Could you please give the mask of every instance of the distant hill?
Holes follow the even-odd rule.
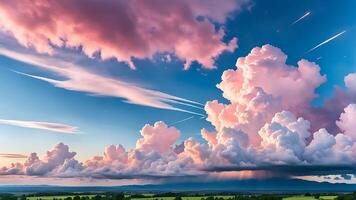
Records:
[[[162,184],[152,185],[154,184],[146,185],[135,185],[99,187],[91,186],[80,186],[76,187],[58,186],[52,186],[44,185],[32,186],[28,185],[24,186],[0,186],[0,193],[29,192],[59,192],[63,191],[70,192],[85,192],[92,191],[90,192],[107,191],[127,191],[142,192],[146,191],[161,192],[186,192],[190,191],[194,192],[198,191],[223,192],[239,192],[254,193],[258,192],[271,193],[294,193],[317,192],[347,192],[356,191],[356,184],[335,184],[324,182],[322,183],[310,181],[295,179],[272,178],[270,179],[252,179],[229,181],[199,182],[187,182]]]

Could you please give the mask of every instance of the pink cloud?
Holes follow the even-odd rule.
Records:
[[[222,82],[218,86],[223,92],[224,97],[233,102],[237,102],[242,101],[240,93],[244,92],[244,90],[252,88],[260,88],[265,92],[277,98],[281,98],[281,103],[284,108],[293,109],[293,108],[303,106],[316,96],[315,89],[327,80],[325,76],[320,75],[320,67],[314,63],[304,60],[300,60],[297,67],[288,65],[286,64],[287,56],[278,48],[268,45],[263,45],[265,46],[253,48],[249,54],[245,57],[239,57],[236,63],[237,70],[229,70],[225,71],[222,77]]]
[[[194,176],[205,177],[223,177],[226,171],[246,171],[250,174],[261,175],[266,174],[273,175],[286,173],[291,176],[302,172],[311,175],[316,172],[307,169],[318,167],[318,173],[325,173],[322,166],[334,166],[336,174],[340,166],[354,166],[356,162],[356,129],[355,124],[356,108],[355,104],[346,104],[339,113],[334,114],[339,116],[333,123],[340,127],[340,132],[331,133],[324,127],[314,131],[311,126],[319,121],[308,120],[305,116],[310,117],[304,111],[311,108],[310,103],[316,96],[315,89],[327,79],[320,74],[320,69],[318,65],[304,60],[298,62],[298,66],[292,66],[285,64],[287,56],[279,49],[270,45],[255,48],[245,57],[238,58],[237,69],[225,71],[222,77],[222,82],[218,85],[228,102],[224,104],[214,100],[207,102],[205,108],[208,115],[207,119],[216,129],[212,131],[201,129],[201,135],[205,142],[200,142],[193,138],[185,139],[178,149],[176,145],[180,135],[179,130],[160,121],[152,125],[146,124],[140,131],[141,135],[133,149],[126,149],[120,145],[112,145],[106,148],[102,156],[96,156],[82,163],[76,160],[74,152],[70,152],[68,146],[59,144],[41,159],[35,153],[30,155],[25,163],[15,163],[0,170],[0,174],[7,175],[21,174],[31,176],[35,175],[54,177],[83,177],[117,179],[147,179]],[[339,93],[347,97],[353,92],[346,88],[346,92]],[[260,173],[250,173],[251,170],[264,171]],[[299,97],[295,94],[306,94]],[[345,104],[351,99],[345,99]],[[345,81],[349,83],[350,78]]]
[[[58,143],[60,144],[55,145],[52,150],[48,151],[47,152],[43,159],[39,158],[36,153],[32,153],[28,156],[26,161],[22,164],[18,163],[14,164],[10,167],[4,167],[0,170],[0,174],[5,175],[9,174],[18,175],[29,175],[42,176],[47,175],[52,172],[66,166],[68,162],[72,162],[73,157],[77,154],[74,152],[70,152],[68,146],[62,143]]]
[[[336,122],[336,123],[343,132],[354,140],[356,140],[356,104],[349,104],[344,110],[340,117],[340,120]]]
[[[249,170],[255,168],[270,166],[288,166],[292,165],[302,167],[325,164],[342,165],[351,165],[356,163],[354,155],[356,151],[356,140],[348,136],[346,132],[333,136],[323,128],[313,134],[309,132],[310,124],[306,119],[295,117],[293,113],[287,111],[283,111],[275,114],[271,121],[266,123],[258,132],[261,138],[261,143],[257,146],[249,142],[247,134],[239,130],[226,128],[215,133],[202,132],[202,136],[207,138],[207,143],[200,143],[191,138],[185,139],[183,151],[176,153],[172,145],[178,141],[179,131],[173,127],[169,127],[162,122],[157,122],[153,126],[147,125],[141,130],[143,136],[138,140],[135,148],[127,150],[121,145],[107,147],[102,156],[97,156],[83,163],[77,161],[74,157],[77,153],[69,151],[69,147],[61,143],[57,145],[41,159],[34,153],[30,154],[24,163],[15,163],[8,167],[0,168],[0,175],[24,175],[31,176],[72,178],[77,177],[84,177],[118,179],[146,178],[184,176],[217,176],[216,172],[210,172],[205,170],[226,167]],[[162,143],[162,138],[167,138],[168,143]],[[208,138],[205,134],[210,134]]]
[[[339,86],[335,86],[334,93],[332,98],[325,99],[323,107],[315,107],[317,108],[312,107],[308,109],[305,109],[303,113],[308,120],[312,121],[312,130],[317,130],[321,128],[325,128],[334,134],[338,133],[340,131],[338,125],[337,127],[335,121],[339,119],[339,115],[343,112],[344,108],[351,104],[356,102],[356,91],[355,87],[356,77],[354,72],[345,76],[344,80],[345,84],[345,89]]]
[[[265,46],[253,48],[247,56],[238,58],[236,65],[237,70],[226,70],[222,76],[222,82],[216,86],[223,91],[223,96],[231,103],[226,105],[219,103],[215,100],[207,103],[205,107],[208,117],[207,119],[219,130],[223,128],[231,128],[240,129],[249,135],[249,139],[256,145],[260,142],[260,138],[257,132],[267,121],[271,120],[275,113],[284,110],[296,111],[298,115],[302,109],[309,107],[310,100],[316,97],[315,90],[319,86],[326,81],[326,77],[320,74],[320,67],[314,63],[304,60],[299,61],[297,67],[288,65],[286,63],[287,56],[278,48],[268,45],[263,45]]]
[[[208,143],[209,144],[216,145],[217,143],[216,134],[218,133],[214,132],[211,132],[207,131],[204,127],[201,131],[201,135],[203,139],[204,138]]]
[[[173,127],[168,127],[165,123],[161,122],[156,122],[153,127],[147,124],[143,127],[141,131],[142,138],[139,139],[136,144],[136,148],[141,150],[144,152],[149,152],[156,151],[161,153],[165,152],[170,151],[172,150],[172,146],[176,141],[180,135],[180,131],[179,131]]]
[[[128,63],[131,68],[135,68],[133,58],[143,59],[152,57],[158,53],[164,53],[173,54],[185,62],[185,69],[189,68],[191,62],[196,61],[210,69],[215,67],[214,60],[224,51],[233,52],[237,47],[237,39],[233,38],[226,43],[222,42],[226,32],[221,28],[216,28],[212,22],[223,24],[231,12],[239,10],[244,6],[249,4],[249,0],[230,0],[224,1],[210,0],[206,1],[198,0],[191,1],[187,0],[179,1],[150,0],[146,1],[135,0],[131,1],[113,0],[103,2],[99,1],[67,0],[56,2],[45,2],[38,0],[31,2],[1,1],[0,8],[0,25],[4,31],[9,32],[22,46],[31,47],[42,53],[55,54],[54,47],[80,48],[87,56],[92,57],[99,52],[101,59],[115,58],[120,61]]]
[[[56,123],[45,122],[37,121],[32,121],[16,120],[0,119],[0,124],[14,126],[27,128],[44,130],[49,131],[62,133],[71,134],[75,134],[78,132],[78,128],[76,127],[64,124]]]
[[[354,92],[356,92],[356,73],[352,73],[350,74],[349,74],[345,77],[344,82],[345,80],[345,84],[347,88]]]
[[[8,154],[2,153],[1,152],[0,157],[5,158],[9,158],[20,159],[27,158],[27,155],[19,154]]]

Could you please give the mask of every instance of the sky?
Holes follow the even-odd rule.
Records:
[[[0,0],[0,163],[0,184],[113,185],[151,183],[182,180],[201,180],[258,178],[280,176],[320,181],[355,183],[356,145],[356,24],[355,1],[349,0],[336,1],[310,0],[293,1],[231,0],[222,1],[210,0],[177,1],[151,0],[146,1],[94,0],[57,1],[53,2]]]

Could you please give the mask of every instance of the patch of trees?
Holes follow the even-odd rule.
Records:
[[[352,192],[354,193],[348,194],[339,195],[336,199],[337,200],[355,200],[356,198],[356,192]]]
[[[131,194],[131,198],[146,198],[148,197],[142,194]]]
[[[53,196],[53,200],[90,200],[130,200],[130,198],[126,198],[123,193],[105,193],[101,194],[96,194],[95,196],[91,197],[80,194],[82,195],[79,195],[77,194],[72,197],[61,198],[60,196],[64,196],[62,195],[54,197]],[[0,197],[0,200],[17,200],[17,198],[13,199],[1,199]],[[38,196],[37,200],[41,200],[41,196]]]
[[[98,194],[92,197],[92,198],[81,196],[83,197],[81,197],[77,195],[72,198],[64,199],[67,200],[129,200],[129,198],[125,198],[124,194],[122,193],[107,193],[103,194]]]
[[[75,193],[65,192],[37,192],[39,193],[28,194],[27,197],[34,197],[49,196],[63,196],[76,195]]]
[[[200,199],[203,200],[282,200],[283,198],[282,196],[276,195],[235,195],[234,197],[228,198],[227,199],[222,197],[217,197],[211,196],[204,198]]]
[[[182,196],[180,194],[176,193],[169,192],[167,193],[160,193],[153,195],[154,199],[156,197],[173,197]]]
[[[0,200],[17,200],[17,197],[15,195],[11,194],[0,194]]]

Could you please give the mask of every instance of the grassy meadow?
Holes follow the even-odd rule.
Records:
[[[60,200],[64,200],[68,198],[69,197],[73,198],[75,196],[73,195],[66,195],[62,196],[43,196],[31,197],[27,197],[27,200],[51,200],[55,199]],[[176,198],[174,197],[153,197],[153,194],[143,194],[147,197],[137,198],[131,198],[131,200],[173,200]],[[317,200],[315,197],[311,196],[289,196],[291,197],[286,197],[282,199],[284,200]],[[183,199],[181,200],[200,200],[207,197],[197,196],[186,196],[181,198]],[[336,199],[337,196],[320,196],[318,200],[332,200]],[[226,199],[230,199],[234,197],[235,196],[230,195],[226,195],[226,196],[221,195],[219,196],[214,196],[214,197]],[[81,197],[88,197],[91,199],[96,195],[78,195]],[[127,197],[130,195],[124,195]]]
[[[291,196],[293,197],[288,197],[282,199],[284,200],[316,200],[316,198],[312,196]],[[319,200],[332,200],[336,199],[337,196],[321,196],[320,195]]]
[[[53,200],[54,198],[58,200],[63,200],[69,197],[72,198],[76,195],[64,195],[62,196],[46,196],[30,197],[25,198],[28,200],[40,200],[38,199],[45,200]],[[81,197],[87,197],[92,198],[96,195],[78,195]]]

